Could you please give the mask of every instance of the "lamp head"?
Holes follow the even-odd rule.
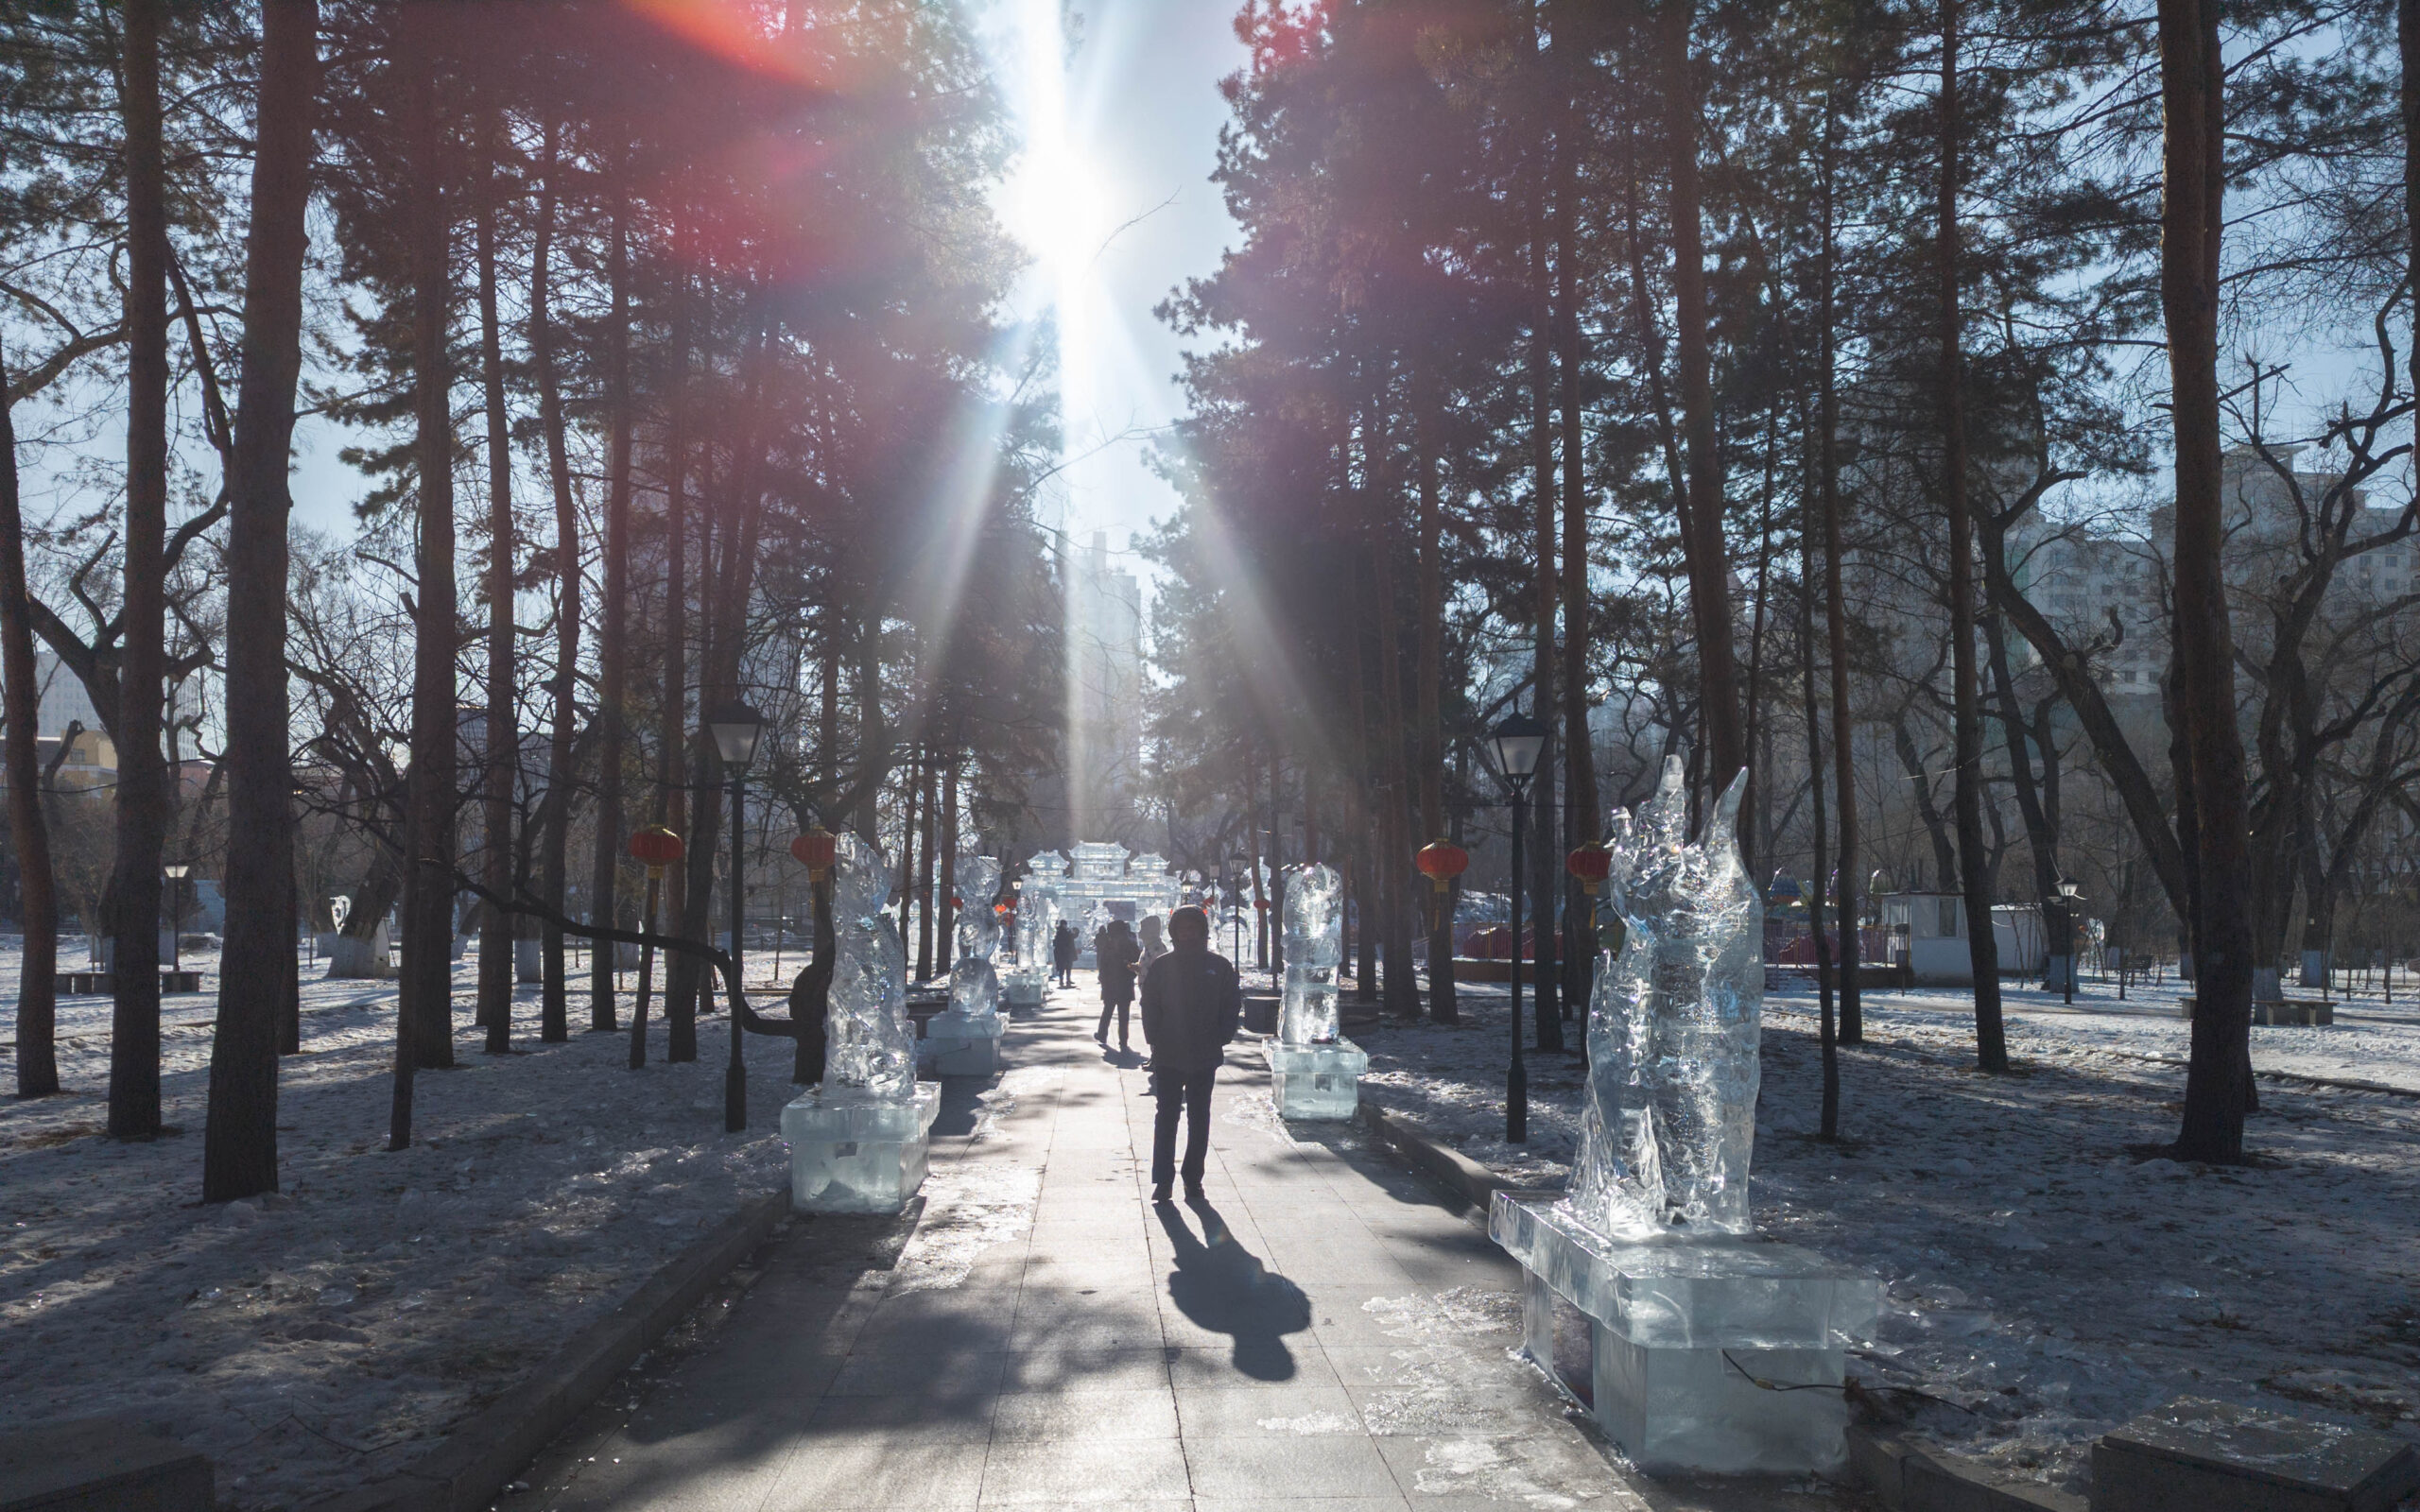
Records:
[[[1535,774],[1547,734],[1546,727],[1534,718],[1516,709],[1496,726],[1490,734],[1499,772],[1516,793],[1524,790]]]
[[[707,716],[707,723],[721,761],[726,767],[735,771],[743,771],[752,765],[765,722],[763,714],[742,701],[733,700],[717,705]]]

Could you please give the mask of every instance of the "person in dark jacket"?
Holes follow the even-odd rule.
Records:
[[[1128,1049],[1130,1013],[1136,987],[1136,965],[1141,955],[1140,947],[1125,919],[1113,919],[1096,935],[1094,944],[1103,1008],[1095,1039],[1105,1047],[1112,1014],[1116,1016],[1120,1053]]]
[[[1061,920],[1054,934],[1051,949],[1058,985],[1062,987],[1073,987],[1072,971],[1080,954],[1080,936],[1072,922]]]
[[[1184,908],[1170,915],[1171,952],[1154,962],[1141,983],[1142,1029],[1151,1051],[1156,1108],[1152,1163],[1153,1202],[1167,1203],[1178,1170],[1174,1139],[1180,1115],[1187,1125],[1187,1146],[1181,1168],[1187,1200],[1201,1201],[1209,1139],[1209,1111],[1215,1074],[1240,1022],[1240,984],[1235,966],[1209,949],[1209,922],[1200,909]]]

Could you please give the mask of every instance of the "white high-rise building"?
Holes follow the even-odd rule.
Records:
[[[1108,548],[1106,531],[1095,531],[1088,548],[1071,553],[1063,563],[1069,833],[1075,840],[1115,839],[1132,817],[1133,793],[1140,776],[1143,724],[1143,621],[1138,578],[1115,564]]]

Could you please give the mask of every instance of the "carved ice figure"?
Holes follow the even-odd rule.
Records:
[[[1024,995],[1021,1001],[1039,1003],[1044,985],[1052,972],[1051,944],[1060,918],[1057,896],[1059,883],[1066,868],[1066,860],[1056,851],[1042,851],[1028,860],[1028,875],[1020,885],[1017,914],[1016,964],[1011,974]]]
[[[878,848],[854,833],[838,835],[834,872],[835,966],[829,991],[826,1088],[860,1088],[889,1098],[908,1095],[915,1084],[916,1032],[906,1011],[907,967],[904,942],[885,906],[892,888],[891,868]]]
[[[1280,1041],[1287,1046],[1335,1043],[1340,1035],[1337,995],[1337,975],[1342,957],[1341,878],[1334,868],[1316,863],[1290,869],[1284,902],[1286,976],[1280,1022]]]
[[[1562,1211],[1597,1232],[1627,1239],[1668,1228],[1715,1233],[1750,1232],[1748,1184],[1759,1073],[1758,1043],[1763,983],[1759,900],[1743,868],[1737,843],[1737,812],[1748,776],[1743,770],[1718,800],[1704,836],[1686,843],[1687,800],[1680,759],[1668,757],[1658,792],[1633,816],[1617,813],[1611,833],[1610,902],[1628,928],[1617,956],[1599,958],[1588,1021],[1589,1076],[1579,1151]]]
[[[1001,989],[994,959],[1002,935],[992,904],[1001,874],[1001,863],[989,856],[962,854],[957,857],[953,875],[958,894],[964,902],[957,919],[957,959],[952,971],[950,1011],[964,1018],[996,1017]]]

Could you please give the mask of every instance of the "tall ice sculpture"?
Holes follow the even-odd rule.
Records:
[[[1005,1024],[1000,1015],[1001,987],[994,962],[1001,932],[992,905],[1002,868],[994,857],[960,853],[956,859],[953,875],[959,895],[963,901],[956,923],[957,959],[953,968],[949,1008],[927,1022],[922,1047],[938,1075],[992,1075],[1000,1069],[1000,1048]]]
[[[929,1129],[938,1112],[940,1086],[916,1080],[916,1036],[906,1007],[907,969],[904,943],[885,908],[893,884],[890,867],[877,848],[853,833],[838,839],[834,876],[835,959],[827,1017],[828,1047],[824,1080],[784,1107],[780,1125],[790,1148],[794,1208],[801,1211],[889,1212],[900,1210],[921,1184],[926,1171]]]
[[[1589,1074],[1577,1158],[1562,1201],[1497,1193],[1491,1207],[1491,1233],[1525,1268],[1525,1347],[1530,1358],[1588,1403],[1600,1426],[1643,1469],[1737,1473],[1834,1469],[1846,1459],[1845,1349],[1868,1336],[1880,1303],[1877,1280],[1793,1246],[1755,1239],[1747,1193],[1759,1074],[1762,904],[1739,859],[1736,833],[1744,770],[1717,801],[1705,835],[1690,845],[1681,761],[1668,758],[1658,792],[1633,816],[1616,815],[1611,835],[1610,900],[1627,928],[1618,956],[1599,954],[1588,1019]]]
[[[1005,979],[1005,1000],[1012,1014],[1021,1008],[1038,1011],[1053,976],[1052,943],[1060,918],[1059,888],[1067,868],[1066,859],[1057,851],[1047,850],[1037,854],[1028,861],[1028,875],[1018,885],[1016,963]]]
[[[1286,974],[1277,1038],[1265,1045],[1276,1108],[1283,1118],[1338,1121],[1354,1117],[1358,1104],[1357,1081],[1368,1066],[1368,1054],[1341,1037],[1337,993],[1342,953],[1341,878],[1333,868],[1316,863],[1290,869],[1284,897],[1284,943]]]

